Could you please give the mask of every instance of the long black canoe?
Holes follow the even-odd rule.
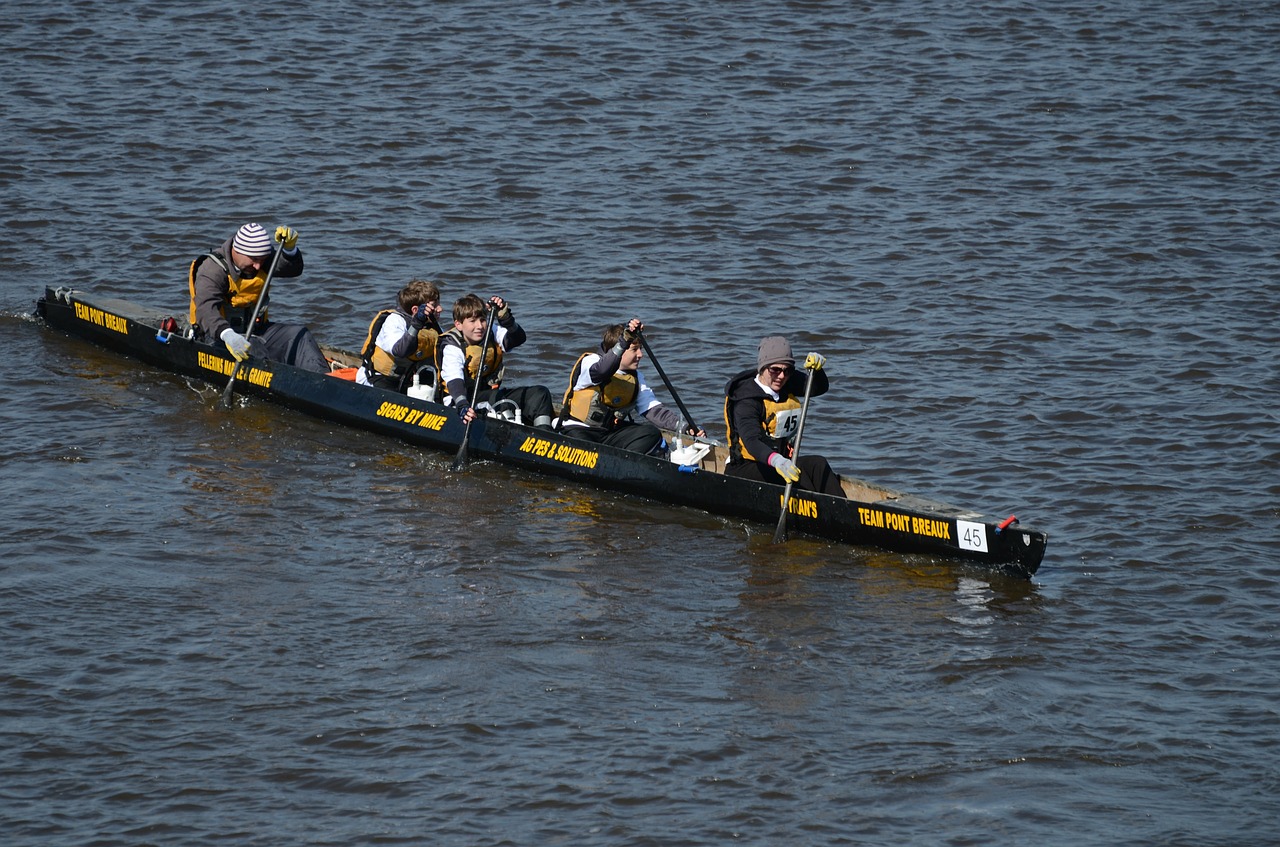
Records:
[[[726,448],[716,446],[690,466],[569,438],[496,417],[486,417],[473,422],[468,455],[630,494],[773,526],[778,523],[783,487],[725,475]],[[851,477],[841,477],[848,499],[794,489],[788,504],[790,531],[847,543],[962,560],[1026,579],[1039,568],[1046,546],[1046,534],[1020,524],[877,486]],[[258,358],[251,358],[237,372],[237,392],[267,398],[321,418],[396,437],[408,443],[453,453],[459,449],[465,428],[456,414],[443,405]],[[194,341],[174,328],[172,313],[66,288],[47,288],[35,310],[50,325],[161,368],[224,387],[236,364],[224,348]],[[352,366],[357,359],[345,350],[322,348],[336,364]]]

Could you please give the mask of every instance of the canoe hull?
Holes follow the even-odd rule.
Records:
[[[774,526],[781,507],[782,487],[723,475],[723,450],[691,468],[495,418],[479,418],[473,423],[467,452],[473,458],[484,458],[598,487]],[[1031,578],[1042,560],[1047,540],[1044,533],[1015,524],[1001,529],[999,519],[844,477],[849,499],[793,490],[788,527],[793,532],[899,552],[926,554],[961,560],[1022,578]],[[455,453],[465,432],[458,416],[446,406],[253,357],[237,372],[237,392],[270,399],[318,417],[388,435],[410,444]],[[158,330],[170,313],[66,288],[47,288],[35,311],[50,325],[160,368],[224,387],[236,364],[224,349]]]

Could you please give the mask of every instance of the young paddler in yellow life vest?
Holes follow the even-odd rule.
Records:
[[[756,369],[744,371],[733,377],[726,386],[725,418],[728,429],[730,455],[726,474],[777,484],[792,482],[796,487],[844,497],[838,478],[824,457],[810,454],[792,460],[792,440],[797,434],[807,375],[797,371],[790,343],[781,336],[769,336],[759,343]],[[805,368],[814,371],[811,396],[819,396],[827,392],[830,383],[824,370],[825,357],[811,351],[805,361]]]
[[[636,452],[657,454],[665,451],[665,441],[659,428],[705,437],[705,431],[693,431],[682,416],[662,405],[637,368],[644,355],[640,335],[644,324],[634,317],[626,325],[616,324],[606,328],[599,348],[580,357],[571,372],[569,388],[565,394],[560,421],[563,434]]]
[[[265,229],[257,223],[246,223],[219,247],[196,258],[189,267],[190,319],[197,340],[209,344],[223,344],[238,362],[252,354],[313,371],[329,372],[329,364],[305,325],[274,323],[269,319],[267,305],[276,287],[274,279],[298,277],[303,271],[303,256],[297,245],[298,235],[291,227],[279,226],[275,232],[276,247]],[[276,248],[282,250],[256,324],[250,336],[247,324],[265,284]]]
[[[385,388],[403,393],[409,385],[413,373],[424,363],[434,366],[437,341],[442,331],[437,318],[442,309],[437,285],[430,281],[414,279],[401,289],[397,297],[397,308],[380,311],[373,319],[362,352],[362,365],[356,373],[356,383]],[[435,375],[430,374],[428,386],[435,382]]]
[[[436,358],[443,403],[454,407],[466,423],[473,421],[478,411],[470,406],[476,380],[481,381],[475,404],[496,407],[502,400],[510,400],[520,409],[522,423],[550,429],[553,411],[550,391],[542,385],[513,388],[501,388],[504,354],[527,341],[525,330],[516,322],[509,306],[502,297],[492,297],[487,305],[477,294],[469,294],[455,301],[453,308],[453,328],[441,335],[437,347]],[[495,310],[487,348],[484,342],[489,308]],[[485,360],[480,361],[483,348]]]

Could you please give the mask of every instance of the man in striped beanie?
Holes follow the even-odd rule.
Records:
[[[276,249],[281,252],[271,277],[298,277],[303,271],[303,257],[297,246],[298,233],[289,226],[277,226],[274,240],[259,223],[246,223],[219,247],[194,259],[189,271],[190,319],[198,340],[213,344],[221,342],[239,362],[253,355],[315,371],[329,372],[329,364],[305,325],[273,323],[268,317],[269,290],[264,292]],[[261,295],[263,302],[251,332],[248,323]]]

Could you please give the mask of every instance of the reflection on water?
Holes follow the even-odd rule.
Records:
[[[988,627],[993,621],[988,605],[993,595],[990,585],[984,581],[969,577],[962,577],[958,580],[955,592],[955,599],[961,609],[961,613],[950,615],[949,619],[967,628]]]
[[[970,577],[960,577],[953,596],[959,609],[948,615],[947,619],[958,625],[955,631],[958,651],[957,661],[984,661],[992,658],[995,650],[999,646],[994,633],[988,630],[996,621],[989,604],[994,595],[989,584],[981,580]]]

